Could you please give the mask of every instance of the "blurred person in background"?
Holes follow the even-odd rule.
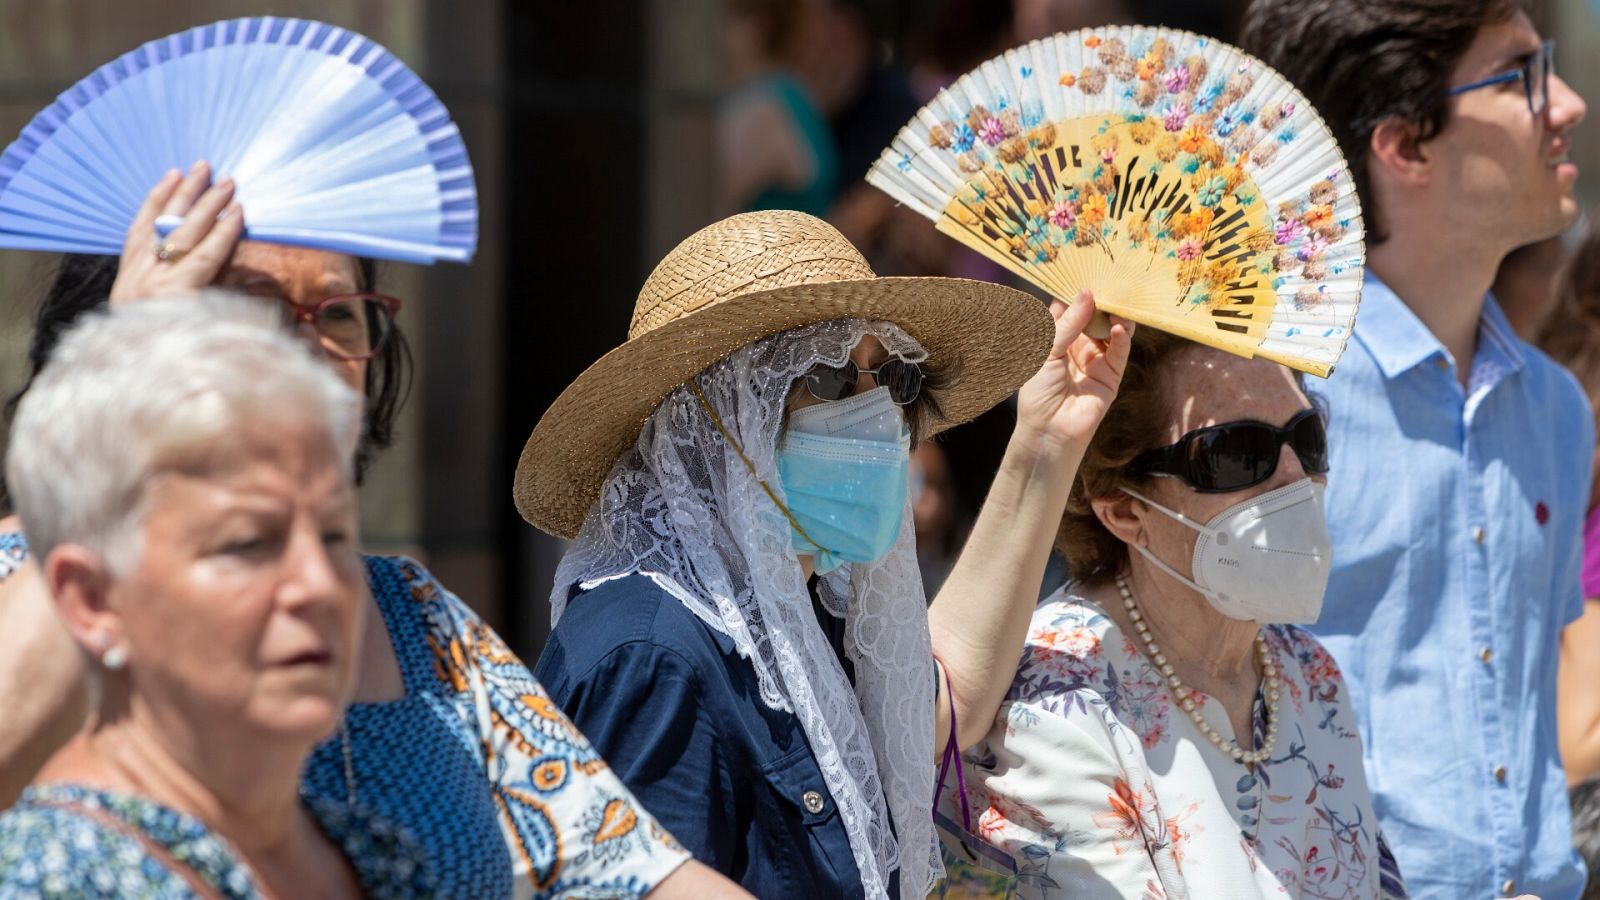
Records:
[[[1525,341],[1541,346],[1541,335],[1568,288],[1568,269],[1576,249],[1575,244],[1584,232],[1582,223],[1578,223],[1558,235],[1517,248],[1507,255],[1497,270],[1490,292],[1500,306],[1514,332]]]
[[[1061,32],[1070,32],[1081,28],[1128,23],[1134,20],[1124,0],[1012,0],[1013,20],[1010,46],[1017,46]]]
[[[891,47],[884,3],[871,0],[819,0],[827,26],[813,43],[806,68],[837,73],[832,82],[838,86],[825,101],[840,157],[840,184],[826,219],[862,251],[876,272],[885,275],[942,275],[950,241],[932,233],[921,217],[896,205],[890,197],[865,182],[867,171],[920,106],[907,73],[887,56]],[[909,244],[911,253],[901,252]]]
[[[1594,422],[1588,399],[1566,371],[1516,336],[1489,290],[1501,262],[1514,248],[1557,235],[1577,218],[1576,167],[1566,158],[1586,104],[1553,70],[1552,51],[1518,0],[1438,0],[1404,4],[1373,0],[1257,0],[1247,10],[1240,45],[1293,81],[1323,117],[1344,151],[1360,196],[1368,244],[1359,326],[1336,372],[1318,389],[1328,402],[1332,456],[1326,515],[1337,552],[1322,616],[1312,630],[1339,662],[1352,694],[1378,817],[1414,896],[1436,900],[1532,893],[1550,900],[1571,900],[1583,886],[1583,865],[1572,847],[1569,805],[1557,734],[1557,661],[1578,647],[1564,629],[1583,612],[1581,543],[1594,451]]]
[[[819,0],[727,0],[721,33],[724,82],[730,88],[718,111],[716,127],[716,206],[725,213],[754,210],[791,209],[825,217],[837,193],[839,178],[839,152],[817,90],[819,83],[833,94],[844,90],[851,72],[814,65],[804,72],[798,66],[827,27]],[[818,83],[807,83],[807,73]]]
[[[6,711],[4,724],[0,728],[0,811],[10,806],[48,758],[75,733],[87,714],[87,683],[81,655],[59,621],[37,566],[28,555],[19,520],[13,515],[0,521],[0,614],[6,626],[0,656],[0,708]]]
[[[1582,499],[1586,513],[1582,579],[1585,613],[1568,627],[1563,640],[1571,644],[1563,650],[1558,694],[1561,749],[1569,783],[1576,785],[1600,774],[1600,478],[1600,449],[1591,458],[1591,488]],[[1592,415],[1600,418],[1600,237],[1590,233],[1572,258],[1569,277],[1538,332],[1538,346],[1574,374],[1588,397]]]
[[[1567,628],[1558,685],[1558,714],[1562,756],[1569,782],[1575,846],[1590,869],[1582,900],[1600,900],[1600,497],[1596,489],[1600,479],[1593,479],[1587,503],[1582,574],[1585,613]],[[1600,236],[1592,232],[1585,237],[1571,260],[1568,279],[1539,331],[1538,345],[1573,373],[1588,396],[1596,418],[1600,422]],[[1596,450],[1593,474],[1600,474],[1600,449]]]
[[[957,516],[956,490],[948,457],[938,441],[922,441],[911,453],[911,499],[918,562],[924,590],[930,600],[937,594],[957,556],[965,531]]]
[[[1571,789],[1573,813],[1574,845],[1588,867],[1589,876],[1579,900],[1600,900],[1600,778],[1591,778]]]

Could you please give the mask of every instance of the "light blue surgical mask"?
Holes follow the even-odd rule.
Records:
[[[777,449],[776,459],[790,517],[793,546],[797,552],[814,555],[816,573],[825,574],[847,563],[867,563],[881,558],[893,547],[901,528],[909,481],[909,438],[900,409],[893,403],[887,388],[879,387],[847,399],[810,406],[790,414],[788,427]]]

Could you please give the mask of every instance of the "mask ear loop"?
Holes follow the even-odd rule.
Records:
[[[796,532],[806,541],[824,553],[833,552],[809,536],[802,526],[765,480],[761,479],[755,468],[742,449],[727,430],[720,418],[704,396],[695,379],[691,378],[687,384],[707,413],[718,430],[774,504],[783,514]]]
[[[1207,524],[1199,522],[1178,511],[1173,510],[1150,499],[1132,488],[1126,486],[1122,486],[1117,489],[1132,497],[1140,500],[1150,507],[1196,531],[1209,537],[1216,538],[1220,537],[1225,538],[1218,543],[1226,544],[1226,535],[1222,535]]]

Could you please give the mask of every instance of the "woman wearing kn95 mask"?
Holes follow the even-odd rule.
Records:
[[[934,764],[954,731],[959,745],[981,740],[1010,682],[1074,471],[1117,387],[1131,328],[1118,322],[1104,342],[1082,335],[1093,300],[1052,310],[1018,290],[957,278],[877,278],[857,251],[831,225],[796,212],[763,212],[730,217],[686,239],[659,264],[640,291],[629,339],[586,370],[542,416],[518,465],[516,501],[530,522],[574,541],[557,570],[551,601],[555,624],[535,674],[638,799],[697,858],[760,897],[925,898],[941,872],[933,822]],[[1018,391],[1018,424],[971,540],[930,608],[922,591],[908,493],[910,446]]]
[[[1136,335],[1121,390],[1089,446],[1056,538],[1075,578],[1037,606],[1018,673],[988,737],[966,754],[983,836],[1018,861],[1022,897],[1402,897],[1405,889],[1380,833],[1363,769],[1361,741],[1340,671],[1316,639],[1298,626],[1317,619],[1333,552],[1321,504],[1329,453],[1322,418],[1291,371],[1271,361],[1242,359],[1147,329]]]

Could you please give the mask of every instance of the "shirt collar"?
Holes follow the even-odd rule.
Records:
[[[1400,298],[1384,283],[1371,273],[1369,268],[1365,276],[1354,335],[1370,353],[1386,378],[1393,379],[1434,356],[1445,352],[1441,343]]]
[[[1480,358],[1491,352],[1499,357],[1504,367],[1511,372],[1520,371],[1524,365],[1524,357],[1520,347],[1522,340],[1516,334],[1494,296],[1490,294],[1485,297],[1484,311],[1480,319],[1478,354]]]
[[[1447,351],[1427,327],[1392,289],[1369,271],[1365,275],[1355,336],[1370,353],[1386,378],[1393,379],[1431,358],[1447,358]],[[1523,356],[1518,346],[1520,342],[1492,295],[1485,295],[1484,307],[1479,321],[1477,359],[1471,362],[1475,370],[1486,355],[1500,364],[1497,368],[1514,372],[1523,368]]]

